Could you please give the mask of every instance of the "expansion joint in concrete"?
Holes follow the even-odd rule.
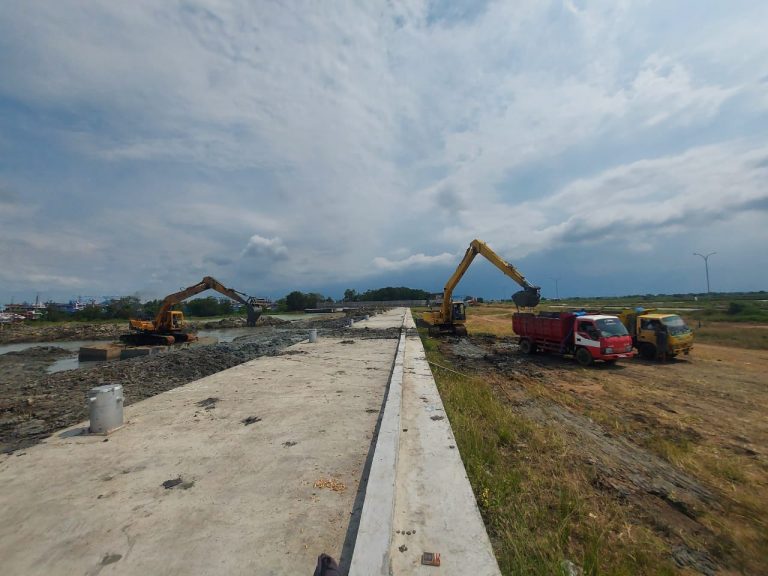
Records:
[[[349,572],[350,576],[367,576],[380,575],[385,576],[390,574],[390,552],[394,518],[397,469],[400,440],[402,400],[402,386],[404,369],[406,338],[405,322],[404,318],[390,380],[380,427],[366,488],[365,497]]]

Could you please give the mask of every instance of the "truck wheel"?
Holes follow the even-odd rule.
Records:
[[[656,357],[656,347],[652,344],[646,342],[639,344],[638,349],[639,354],[643,359],[650,360],[654,360]]]
[[[522,339],[519,344],[520,351],[524,354],[533,354],[535,351],[535,347],[530,340],[526,339]]]
[[[575,358],[578,363],[582,366],[589,366],[593,363],[593,358],[589,351],[585,348],[579,348],[575,354]]]

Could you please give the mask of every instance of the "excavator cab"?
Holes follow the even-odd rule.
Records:
[[[181,330],[184,324],[184,317],[182,311],[170,311],[170,330],[174,331]]]
[[[460,320],[462,321],[466,319],[465,305],[463,301],[456,301],[452,303],[452,317],[454,321]]]

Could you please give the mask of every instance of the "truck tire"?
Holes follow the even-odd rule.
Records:
[[[590,366],[593,362],[593,358],[590,352],[585,348],[578,348],[575,354],[575,359],[580,365],[585,367]]]
[[[643,342],[638,345],[638,351],[641,358],[648,360],[654,360],[656,357],[656,347],[652,344],[647,342]]]
[[[536,350],[535,344],[533,344],[530,340],[526,339],[520,339],[519,345],[520,351],[524,354],[533,354]]]

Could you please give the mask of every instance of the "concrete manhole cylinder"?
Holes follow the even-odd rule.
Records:
[[[309,343],[315,343],[317,340],[317,330],[312,328],[309,332]]]
[[[124,403],[123,388],[121,384],[110,384],[96,387],[91,389],[88,393],[87,397],[89,408],[89,415],[90,421],[89,432],[95,434],[107,434],[123,426],[123,407]]]

